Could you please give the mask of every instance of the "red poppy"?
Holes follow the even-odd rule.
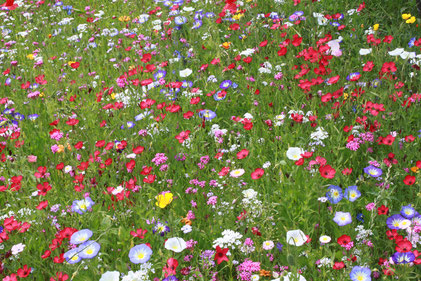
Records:
[[[218,174],[219,176],[223,176],[227,175],[230,169],[229,167],[223,167],[219,173]]]
[[[222,249],[218,246],[217,245],[214,260],[216,260],[217,264],[219,264],[224,261],[229,261],[228,256],[227,258],[226,254],[229,250],[229,248],[226,248]]]
[[[24,278],[28,276],[31,272],[31,268],[27,268],[29,267],[26,264],[22,267],[24,268],[19,268],[17,271],[17,275],[22,278]]]
[[[245,149],[243,149],[237,153],[237,159],[243,159],[247,157],[249,153],[249,150]]]
[[[337,170],[333,169],[330,165],[325,165],[321,167],[320,166],[319,171],[321,176],[325,178],[331,179],[334,178],[336,171]]]
[[[345,264],[342,260],[341,262],[335,262],[333,266],[334,271],[335,270],[339,270],[345,268]]]
[[[404,179],[403,181],[405,185],[411,185],[415,184],[416,178],[415,176],[407,175]]]
[[[260,168],[256,168],[254,172],[251,173],[251,178],[257,180],[255,179],[259,179],[263,176],[264,172],[264,169]]]
[[[6,2],[0,5],[0,7],[3,7],[9,10],[13,10],[17,8],[19,6],[13,2],[15,1],[13,0],[6,0]]]
[[[412,248],[412,243],[406,239],[403,240],[398,242],[397,241],[397,246],[395,248],[396,251],[402,253],[406,252],[410,252]]]
[[[340,236],[337,240],[337,243],[342,246],[344,246],[348,244],[352,241],[350,236],[346,235],[344,235]]]
[[[178,143],[183,143],[185,140],[189,138],[190,130],[186,130],[188,131],[182,131],[177,135],[174,137],[180,142]]]

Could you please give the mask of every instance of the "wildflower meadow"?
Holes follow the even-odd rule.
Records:
[[[421,18],[415,0],[171,0],[111,0],[97,1],[47,0],[0,0],[0,280],[79,281],[318,281],[421,280]]]

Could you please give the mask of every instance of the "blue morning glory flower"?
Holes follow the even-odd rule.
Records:
[[[101,247],[100,244],[94,241],[86,241],[77,248],[79,252],[79,256],[84,259],[91,259],[95,257],[98,253]]]
[[[73,264],[77,263],[82,260],[78,253],[78,249],[76,248],[74,249],[72,249],[64,253],[63,257],[64,257],[69,264]]]
[[[84,214],[86,211],[91,210],[93,205],[95,204],[89,196],[84,199],[80,200],[74,200],[72,206],[72,211],[80,214]]]
[[[371,165],[369,166],[365,168],[364,167],[364,172],[368,175],[372,177],[380,177],[382,175],[382,171],[381,169]]]
[[[407,219],[411,219],[415,216],[419,215],[419,214],[410,204],[406,206],[403,206],[400,212],[401,215]]]
[[[369,268],[365,267],[355,266],[350,273],[350,279],[353,281],[371,281],[371,271]]]
[[[198,114],[198,115],[200,118],[204,118],[206,120],[211,120],[216,117],[216,113],[210,110],[201,110]]]
[[[386,223],[389,229],[396,229],[396,230],[400,229],[399,225],[405,218],[400,215],[401,214],[396,214],[394,215],[393,215],[388,218],[387,217]]]
[[[395,264],[405,264],[413,262],[415,259],[415,255],[411,252],[397,252],[393,254],[392,258]]]
[[[131,262],[136,264],[148,262],[153,252],[152,251],[146,244],[140,244],[142,245],[137,245],[130,249],[129,253],[129,257]]]
[[[82,229],[72,234],[71,238],[70,239],[70,243],[77,245],[85,242],[91,237],[93,233],[91,230],[87,229]]]
[[[345,191],[345,198],[349,200],[351,202],[353,202],[361,196],[361,192],[359,191],[357,186],[349,186]]]
[[[221,83],[219,87],[222,89],[227,89],[232,85],[232,81],[230,80],[225,80],[222,82]]]
[[[326,196],[328,199],[330,203],[335,204],[342,200],[343,196],[342,189],[338,186],[336,186],[332,185],[328,187],[328,192],[327,190]]]

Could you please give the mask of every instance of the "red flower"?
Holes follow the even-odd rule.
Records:
[[[383,205],[379,207],[378,206],[377,213],[380,215],[388,215],[389,211],[389,208]]]
[[[31,268],[27,268],[29,267],[25,264],[23,267],[24,268],[19,268],[17,271],[17,275],[22,278],[23,278],[27,277],[30,273],[31,272]]]
[[[177,260],[173,258],[169,258],[167,261],[167,265],[163,268],[163,271],[165,271],[165,277],[167,277],[171,275],[175,275],[176,273],[176,268],[177,268],[179,263],[178,262]]]
[[[80,122],[79,121],[78,119],[68,119],[70,120],[66,121],[66,124],[72,126],[76,125]]]
[[[334,178],[336,171],[337,170],[333,169],[330,165],[326,165],[319,168],[319,171],[322,177],[330,179]]]
[[[188,131],[182,131],[177,135],[174,137],[180,142],[178,143],[183,143],[185,140],[189,138],[190,130],[186,130]]]
[[[48,205],[48,200],[40,202],[36,208],[36,209],[40,210],[45,209]]]
[[[350,175],[352,172],[352,168],[345,168],[342,170],[342,174],[345,175]]]
[[[344,268],[345,267],[345,263],[342,261],[340,262],[335,262],[333,266],[334,271],[335,270],[339,270]]]
[[[368,72],[369,72],[373,69],[374,65],[375,64],[371,61],[367,61],[363,68],[363,71]]]
[[[385,62],[382,67],[381,71],[384,73],[394,72],[398,70],[397,69],[394,62]]]
[[[223,167],[219,173],[218,174],[219,176],[223,176],[227,175],[230,169],[229,167]]]
[[[398,242],[397,241],[397,246],[395,248],[396,251],[401,253],[406,252],[410,252],[412,248],[412,243],[410,242],[406,239],[403,240]]]
[[[337,243],[342,246],[344,246],[348,244],[352,241],[350,236],[346,235],[344,235],[340,236],[337,240]]]
[[[407,175],[404,179],[403,181],[405,185],[411,185],[415,184],[416,178],[415,176]]]
[[[137,232],[131,231],[130,233],[132,236],[137,237],[141,239],[144,239],[144,235],[149,231],[145,229],[144,230],[141,228],[140,228],[135,231]]]
[[[217,245],[214,260],[216,260],[217,264],[219,264],[224,261],[229,261],[228,256],[227,258],[226,254],[229,250],[229,248],[226,248],[222,249],[218,246]]]
[[[287,48],[285,47],[281,47],[281,49],[277,52],[278,54],[278,56],[282,56],[286,55],[287,51]]]
[[[409,135],[405,137],[405,142],[409,143],[414,141],[415,139],[416,138],[412,135]]]
[[[141,154],[144,150],[144,147],[142,146],[138,146],[132,149],[133,153],[137,154]]]
[[[13,0],[7,0],[6,2],[0,5],[0,7],[4,7],[8,10],[13,10],[17,8],[19,6],[13,2],[15,1]]]
[[[256,168],[254,172],[251,173],[251,178],[254,179],[260,179],[263,175],[264,174],[264,170],[261,168]]]
[[[243,159],[247,157],[249,153],[249,150],[245,149],[243,149],[237,153],[237,159]]]

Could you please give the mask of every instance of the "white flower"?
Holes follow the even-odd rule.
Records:
[[[407,219],[402,220],[399,224],[399,228],[401,229],[405,229],[409,227],[410,227],[411,223],[411,221]]]
[[[321,140],[326,139],[329,135],[322,127],[318,127],[315,132],[313,132],[310,136],[311,139],[314,140]]]
[[[296,147],[291,147],[287,150],[286,154],[287,158],[291,160],[295,160],[296,161],[302,158],[301,154],[304,154],[305,151],[303,149]]]
[[[172,237],[174,238],[169,238],[165,243],[165,248],[168,250],[174,251],[174,252],[178,253],[183,251],[187,246],[185,241],[181,238],[177,237]]]
[[[119,185],[121,186],[117,186],[112,192],[113,195],[117,195],[118,194],[124,190],[123,186]]]
[[[181,229],[183,232],[184,233],[186,234],[192,231],[192,229],[191,225],[185,224],[187,225],[184,225]]]
[[[284,276],[282,281],[290,281],[294,280],[301,281],[306,281],[306,280],[302,275],[298,274],[299,273],[294,274],[290,272],[288,272],[288,274]]]
[[[322,235],[321,237],[320,235],[319,241],[324,244],[326,244],[330,242],[331,241],[331,237],[330,237],[326,235]]]
[[[25,245],[21,243],[14,245],[11,249],[12,254],[15,255],[16,255],[23,251],[25,247]]]
[[[254,190],[252,189],[248,189],[241,192],[243,193],[243,194],[246,199],[252,199],[256,198],[258,193]]]
[[[307,239],[304,233],[300,230],[293,230],[287,232],[287,236],[286,239],[288,244],[298,246],[302,246],[307,240]]]
[[[259,275],[255,274],[253,275],[252,275],[250,280],[254,281],[258,281],[260,279]]]
[[[192,70],[188,68],[187,69],[179,71],[180,78],[181,77],[188,77],[192,72]]]
[[[245,172],[245,170],[243,169],[235,169],[237,170],[233,170],[230,172],[230,176],[236,178],[242,176]]]
[[[244,51],[239,54],[241,55],[248,56],[252,55],[255,51],[254,49],[249,49],[251,48],[247,49]]]
[[[367,55],[371,53],[372,52],[372,48],[368,48],[370,49],[360,49],[359,54],[362,55]]]
[[[100,281],[119,281],[120,279],[120,272],[116,271],[108,271],[104,273],[99,280]]]
[[[402,48],[397,48],[394,50],[387,53],[392,56],[397,56],[401,54],[403,51],[404,53],[404,49]]]

